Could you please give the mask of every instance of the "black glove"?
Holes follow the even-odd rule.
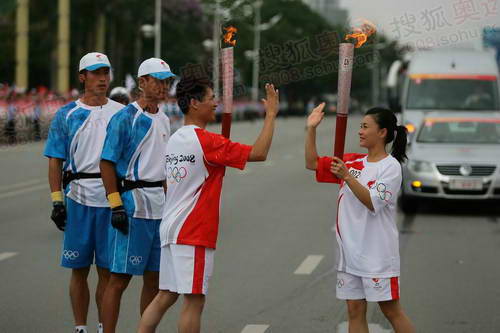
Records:
[[[129,234],[128,233],[128,218],[125,211],[123,206],[119,206],[112,209],[111,223],[113,227],[121,232],[125,235]]]
[[[53,209],[51,214],[51,218],[56,225],[59,230],[63,231],[65,230],[66,222],[66,210],[64,205],[63,202],[59,201],[55,201],[54,203],[53,201]]]

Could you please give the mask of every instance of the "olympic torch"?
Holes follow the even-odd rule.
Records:
[[[345,40],[354,40],[355,44],[349,42],[341,43],[339,50],[338,94],[336,116],[336,125],[334,143],[334,156],[343,159],[345,145],[346,131],[349,107],[354,55],[354,48],[360,48],[366,41],[369,36],[376,32],[374,25],[368,22],[364,22],[360,28],[354,28],[353,33],[349,34],[345,37]]]
[[[222,49],[221,54],[222,69],[223,91],[223,102],[222,125],[222,135],[228,139],[230,136],[231,125],[232,119],[233,97],[234,69],[234,47],[236,43],[234,36],[237,31],[235,27],[231,26],[223,29],[226,30],[223,39],[224,44],[230,46]]]

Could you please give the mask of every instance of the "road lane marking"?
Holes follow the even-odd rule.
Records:
[[[38,179],[34,179],[26,181],[8,185],[0,186],[0,192],[3,192],[19,188],[30,186],[44,182],[48,182],[46,178],[40,178]]]
[[[393,333],[393,331],[389,329],[390,330],[382,328],[379,324],[368,323],[369,332],[372,333]],[[348,333],[348,322],[341,322],[337,327],[336,333]]]
[[[0,200],[3,199],[12,197],[31,192],[33,192],[41,190],[48,190],[49,188],[48,184],[39,184],[41,185],[33,186],[28,188],[11,191],[3,193],[0,194]]]
[[[8,259],[17,255],[19,253],[15,252],[1,252],[0,255],[0,261],[2,261]]]
[[[310,255],[306,257],[306,258],[299,266],[295,271],[294,274],[299,275],[308,275],[312,273],[316,268],[324,257],[324,255]]]
[[[257,325],[254,324],[250,325],[246,325],[242,331],[241,333],[264,333],[269,327],[269,325]]]

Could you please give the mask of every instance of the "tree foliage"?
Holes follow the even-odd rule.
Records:
[[[330,24],[320,15],[313,11],[300,0],[275,0],[262,2],[261,15],[263,24],[279,13],[282,19],[275,25],[261,33],[260,56],[260,79],[276,83],[291,102],[298,100],[306,101],[312,96],[336,92],[337,70],[318,70],[321,66],[338,63],[338,43],[345,33],[345,27]],[[134,75],[141,60],[154,56],[154,38],[146,38],[140,28],[146,24],[154,25],[155,13],[154,0],[112,0],[104,2],[97,0],[71,0],[70,64],[71,86],[78,87],[77,70],[78,62],[83,54],[96,50],[99,15],[105,15],[105,52],[109,57],[114,69],[114,85],[122,85],[127,73]],[[171,66],[174,72],[180,73],[181,68],[187,64],[203,64],[210,63],[211,52],[203,47],[203,41],[212,38],[214,0],[164,0],[162,6],[162,56]],[[56,88],[57,47],[57,25],[58,17],[56,0],[30,0],[29,82],[31,87],[42,85]],[[234,25],[239,29],[235,51],[235,64],[241,84],[250,87],[252,80],[252,60],[248,56],[254,45],[254,23],[253,0],[246,0],[233,10],[229,21],[223,21],[224,25]],[[3,51],[0,55],[0,81],[12,82],[14,78],[15,26],[15,0],[2,0],[0,8],[0,44]],[[371,78],[369,65],[373,48],[369,45],[356,51],[356,56],[366,60],[355,68],[353,80],[353,95],[361,100],[369,95]],[[379,60],[387,67],[398,55],[397,44],[386,41],[383,36],[379,39],[388,45],[381,50]],[[230,8],[235,0],[225,0],[220,2],[223,8]],[[329,42],[330,49],[324,49]]]

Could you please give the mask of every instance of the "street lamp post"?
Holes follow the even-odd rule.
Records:
[[[261,32],[269,29],[280,21],[282,15],[278,14],[271,18],[270,21],[263,24],[261,22],[261,8],[264,0],[256,0],[253,4],[253,10],[255,14],[254,23],[254,47],[252,53],[253,66],[252,75],[252,101],[258,101],[259,62],[259,53],[261,37]],[[231,7],[223,9],[221,7],[221,0],[216,0],[214,10],[213,35],[212,41],[213,63],[213,76],[214,92],[215,96],[218,96],[219,90],[219,70],[221,22],[221,17],[222,15],[224,20],[229,20],[231,16],[231,12],[246,2],[243,0],[236,0]]]
[[[254,2],[254,41],[253,60],[252,83],[252,101],[256,103],[258,99],[258,95],[259,65],[259,54],[261,34],[261,12],[262,0],[258,0]]]
[[[58,5],[58,46],[57,51],[58,55],[57,84],[57,91],[60,93],[66,93],[69,89],[69,73],[70,51],[70,0],[59,0]]]
[[[372,85],[372,104],[373,106],[377,106],[379,101],[379,92],[380,86],[379,88],[380,83],[379,78],[379,64],[377,63],[378,59],[378,51],[375,45],[374,44],[373,53],[373,61],[371,70],[372,78],[371,77],[372,82],[371,87]]]
[[[161,18],[162,10],[162,0],[156,0],[155,7],[155,49],[154,53],[156,58],[160,58],[161,56],[161,30],[162,16]]]
[[[221,31],[220,24],[220,0],[216,0],[215,8],[214,12],[213,33],[212,53],[213,61],[213,88],[214,94],[217,98],[219,95],[219,63],[220,41],[220,35]]]
[[[220,51],[221,47],[220,43],[221,35],[221,18],[226,21],[230,19],[231,15],[231,11],[237,8],[244,3],[244,0],[237,0],[228,8],[221,8],[221,0],[215,0],[215,6],[213,10],[214,15],[213,28],[212,44],[211,45],[212,49],[213,67],[213,87],[214,95],[218,97],[220,89],[219,87],[220,71],[219,65],[220,63]]]
[[[15,82],[16,88],[21,91],[28,88],[28,50],[29,28],[29,0],[17,0],[16,23],[16,48],[15,55],[16,59]]]
[[[274,16],[267,22],[261,24],[261,9],[263,2],[262,0],[259,0],[254,3],[254,11],[255,15],[254,24],[254,48],[252,52],[253,60],[252,83],[252,102],[258,102],[259,80],[259,66],[260,56],[261,32],[268,30],[278,23],[282,19],[282,14],[278,14]]]
[[[381,71],[380,66],[381,59],[380,58],[380,50],[384,49],[388,45],[385,43],[379,43],[379,39],[376,35],[373,46],[373,62],[371,67],[371,71],[372,79],[371,77],[372,99],[372,105],[376,106],[379,104],[380,100],[381,85],[380,82]]]

